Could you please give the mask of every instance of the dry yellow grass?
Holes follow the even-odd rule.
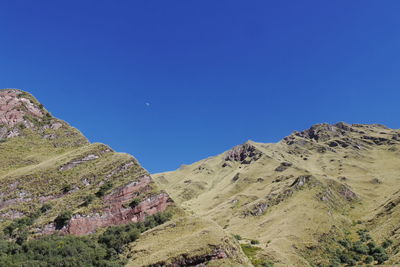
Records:
[[[351,147],[336,147],[332,149],[327,145],[334,138],[328,138],[326,142],[314,141],[299,145],[289,145],[284,141],[274,144],[247,142],[263,155],[260,159],[250,162],[225,161],[228,152],[183,167],[178,170],[154,175],[159,186],[164,189],[187,210],[216,222],[227,231],[251,239],[259,240],[263,249],[261,255],[274,261],[276,266],[309,266],[318,262],[324,263],[324,251],[319,239],[327,235],[333,238],[334,232],[339,234],[352,229],[356,221],[362,221],[361,226],[369,229],[376,240],[381,241],[390,236],[390,232],[395,230],[400,221],[400,217],[394,213],[378,223],[373,220],[381,209],[400,189],[400,146],[398,142],[387,144],[367,144],[360,149]],[[349,133],[345,140],[350,143],[368,137],[390,139],[400,132],[375,125],[362,125],[353,127],[363,133]],[[285,192],[296,178],[303,175],[312,175],[317,183],[312,186],[306,186],[294,191],[291,195],[285,197]],[[246,211],[250,210],[259,203],[271,204],[260,216],[246,215]],[[358,200],[348,201],[340,193],[342,185],[347,185],[358,196]],[[293,164],[282,172],[275,171],[282,161]],[[391,264],[399,263],[399,253],[392,250]],[[283,196],[284,200],[275,205],[271,199],[270,195]],[[326,151],[318,151],[320,146],[327,147]],[[305,138],[295,137],[301,141]],[[239,173],[238,179],[233,178]]]
[[[127,266],[147,266],[153,264],[158,264],[167,265],[186,258],[204,257],[213,254],[217,249],[221,249],[227,254],[228,258],[218,259],[212,261],[206,266],[251,266],[251,264],[241,251],[239,244],[216,224],[214,222],[197,217],[181,215],[177,218],[177,219],[144,233],[138,240],[130,245],[126,254],[129,259]],[[207,263],[207,259],[203,262]]]

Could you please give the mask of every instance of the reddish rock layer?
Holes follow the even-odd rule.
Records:
[[[118,189],[104,198],[106,206],[104,209],[102,214],[84,215],[75,215],[66,227],[62,230],[64,233],[76,235],[85,235],[93,232],[98,228],[123,224],[142,221],[148,216],[164,211],[173,202],[167,193],[161,193],[144,198],[135,208],[125,207],[122,205],[130,202],[129,201],[152,189],[149,185],[152,181],[150,176],[143,176],[139,181],[128,184]]]

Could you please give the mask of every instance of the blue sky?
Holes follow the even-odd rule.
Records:
[[[393,128],[399,128],[400,104],[400,2],[395,0],[281,1],[215,1],[161,0],[139,1],[46,1],[0,1],[0,88],[18,88],[31,92],[56,116],[65,120],[82,131],[91,141],[106,143],[116,150],[132,154],[151,172],[167,171],[222,152],[249,139],[261,142],[276,142],[294,130],[301,130],[319,122],[381,123]]]

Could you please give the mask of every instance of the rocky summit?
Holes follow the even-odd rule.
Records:
[[[79,131],[60,119],[55,118],[31,94],[15,89],[2,89],[0,96],[0,266],[265,266],[400,266],[400,131],[377,124],[349,124],[342,122],[334,124],[317,124],[306,130],[295,132],[273,144],[248,141],[216,156],[205,159],[171,172],[150,175],[133,156],[116,152],[107,145],[89,142]]]

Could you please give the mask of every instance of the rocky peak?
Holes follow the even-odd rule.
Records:
[[[33,127],[31,122],[28,119],[28,117],[32,117],[40,120],[49,113],[44,110],[42,105],[37,102],[31,95],[25,92],[15,89],[2,89],[0,92],[0,123],[11,128],[21,123],[26,127]]]
[[[295,132],[294,135],[308,139],[309,139],[317,141],[326,141],[333,138],[337,138],[345,136],[349,134],[352,130],[352,126],[349,124],[342,122],[338,122],[340,123],[333,124],[323,123],[314,125],[310,128],[301,132]]]
[[[315,143],[322,145],[326,145],[332,148],[341,147],[345,148],[350,147],[358,149],[371,145],[392,144],[397,141],[399,135],[398,131],[390,129],[383,125],[379,124],[350,124],[343,122],[339,122],[334,124],[323,123],[314,125],[308,129],[300,132],[296,131],[289,136],[284,138],[283,140],[286,144],[291,145],[295,144],[303,146]]]
[[[6,139],[33,133],[38,134],[43,138],[46,139],[54,140],[63,136],[65,137],[70,136],[67,140],[76,137],[73,144],[83,144],[87,143],[86,138],[78,131],[63,121],[55,118],[29,93],[16,89],[0,89],[0,140],[4,140]],[[32,131],[25,131],[25,129],[29,129]],[[68,141],[66,145],[71,145]],[[58,144],[55,146],[63,145],[65,144]]]
[[[250,141],[247,142],[241,145],[236,146],[227,152],[224,158],[225,161],[233,161],[240,162],[243,164],[248,164],[259,159],[262,155],[262,152]]]

